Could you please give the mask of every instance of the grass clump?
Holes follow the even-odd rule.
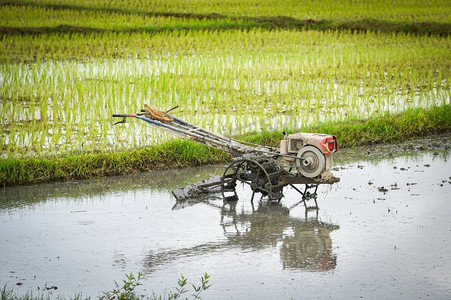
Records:
[[[62,156],[39,158],[10,158],[0,159],[0,186],[31,184],[54,181],[63,181],[73,179],[86,179],[107,176],[127,174],[153,170],[185,167],[226,161],[229,157],[227,153],[187,141],[175,140],[155,146],[127,151],[99,153],[84,153]]]

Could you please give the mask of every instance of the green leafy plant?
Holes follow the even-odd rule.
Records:
[[[206,273],[201,278],[201,285],[199,286],[192,285],[195,292],[193,295],[194,299],[200,299],[199,294],[200,296],[200,293],[208,289],[211,285],[209,285],[209,280],[210,276]]]
[[[115,280],[115,288],[111,291],[103,292],[103,296],[100,297],[100,299],[105,300],[111,300],[115,299],[120,300],[129,300],[142,299],[145,297],[137,295],[135,289],[142,284],[139,282],[141,281],[143,274],[139,272],[136,278],[132,273],[124,275],[127,277],[123,280],[123,284],[121,287]]]
[[[168,292],[167,295],[159,295],[154,292],[151,296],[139,295],[136,290],[138,286],[142,285],[140,281],[142,280],[143,274],[139,272],[137,276],[136,276],[131,273],[125,275],[126,279],[123,280],[121,285],[115,282],[115,288],[111,291],[103,292],[103,295],[99,298],[102,300],[139,300],[143,299],[160,300],[172,300],[180,298],[190,290],[187,289],[188,279],[182,275],[177,281],[177,285],[174,290]],[[197,286],[193,284],[192,285],[193,290],[192,299],[201,299],[200,294],[211,286],[209,283],[210,275],[204,273],[200,280],[200,285]]]

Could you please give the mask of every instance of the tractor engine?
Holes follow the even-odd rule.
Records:
[[[286,134],[284,131],[284,137],[280,143],[280,154],[296,156],[299,158],[288,157],[284,157],[284,159],[290,162],[298,170],[298,174],[302,177],[312,178],[319,177],[323,179],[327,179],[334,175],[329,171],[331,170],[333,161],[332,154],[338,151],[337,138],[332,135],[312,133],[304,133]]]

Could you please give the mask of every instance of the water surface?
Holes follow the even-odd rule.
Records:
[[[31,291],[35,294],[70,295],[81,292],[87,296],[98,296],[101,292],[114,288],[114,281],[125,279],[124,273],[144,273],[143,285],[138,291],[149,294],[155,292],[161,294],[174,287],[181,273],[196,285],[205,271],[211,275],[211,288],[202,294],[204,299],[269,299],[380,298],[415,299],[420,298],[449,299],[451,295],[451,202],[449,198],[451,191],[449,152],[425,152],[418,155],[368,161],[363,160],[338,164],[334,174],[341,177],[341,182],[330,187],[321,185],[318,192],[319,210],[306,210],[295,189],[285,188],[285,196],[279,205],[268,205],[265,201],[250,203],[251,192],[244,186],[238,185],[239,202],[227,203],[217,196],[177,203],[169,191],[222,172],[222,166],[155,172],[94,180],[21,187],[4,188],[0,190],[0,285],[7,284],[21,294]]]

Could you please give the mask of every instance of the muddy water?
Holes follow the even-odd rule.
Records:
[[[318,299],[331,298],[412,299],[416,298],[449,299],[451,295],[451,164],[448,151],[421,152],[416,155],[355,161],[337,160],[335,173],[342,181],[332,187],[320,186],[318,198],[319,210],[306,210],[295,189],[285,188],[285,197],[279,205],[268,205],[263,201],[250,203],[251,192],[245,187],[238,186],[239,201],[234,204],[226,204],[217,196],[176,204],[169,190],[222,172],[222,166],[177,170],[96,180],[0,189],[0,286],[7,284],[20,294],[28,292],[61,295],[72,295],[77,292],[96,297],[101,291],[110,290],[130,272],[143,272],[145,277],[139,291],[149,294],[153,291],[160,294],[175,286],[181,273],[196,285],[203,272],[210,273],[212,287],[202,294],[204,299]],[[356,157],[361,150],[347,155]]]

